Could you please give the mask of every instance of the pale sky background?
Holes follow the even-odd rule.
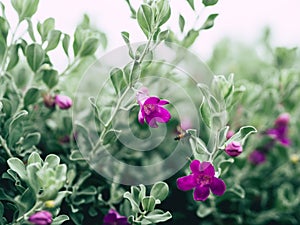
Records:
[[[261,34],[262,29],[266,26],[270,26],[273,34],[273,44],[290,47],[300,46],[300,31],[299,27],[300,15],[300,0],[219,0],[218,4],[207,8],[201,11],[202,5],[200,0],[195,0],[197,12],[202,12],[200,17],[199,26],[206,18],[210,13],[219,13],[219,17],[215,20],[215,25],[212,29],[202,32],[200,37],[193,47],[202,59],[207,59],[212,52],[213,46],[220,40],[225,37],[243,41],[252,45]],[[106,33],[108,38],[108,47],[106,52],[113,49],[124,45],[120,32],[127,31],[130,33],[132,42],[146,40],[136,21],[130,18],[130,12],[124,0],[40,0],[38,11],[35,17],[36,21],[42,21],[50,16],[56,19],[56,27],[67,33],[72,34],[76,26],[81,21],[83,13],[87,13],[91,18],[92,23]],[[178,13],[183,14],[186,20],[187,28],[191,27],[195,22],[196,15],[190,8],[186,0],[170,0],[172,11],[172,19],[166,26],[178,31]],[[18,19],[15,13],[8,7],[8,17],[12,20]],[[143,0],[132,0],[133,5],[138,6]],[[10,5],[8,0],[3,0],[6,6]]]

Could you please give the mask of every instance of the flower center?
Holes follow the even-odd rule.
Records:
[[[145,115],[149,115],[153,112],[156,111],[157,107],[157,105],[153,104],[147,104],[143,106],[144,110],[144,112],[147,114]]]
[[[212,177],[207,175],[201,174],[199,174],[196,179],[197,184],[203,186],[207,185],[211,183],[211,179]]]

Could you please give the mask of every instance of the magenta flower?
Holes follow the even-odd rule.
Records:
[[[55,107],[55,102],[54,97],[47,93],[48,94],[44,94],[43,96],[43,100],[44,104],[46,107],[51,109]]]
[[[116,211],[112,209],[110,209],[107,215],[106,214],[103,221],[103,225],[130,225],[127,220],[127,217],[123,216],[122,216]]]
[[[40,211],[32,215],[28,218],[28,221],[32,223],[32,224],[39,225],[50,225],[52,222],[52,214],[50,212],[46,211]]]
[[[289,114],[285,113],[282,113],[275,121],[274,128],[270,129],[266,131],[267,135],[268,135],[278,141],[283,145],[286,146],[290,146],[291,142],[288,137],[288,125],[290,118]]]
[[[69,109],[72,105],[72,99],[70,97],[63,95],[56,95],[55,98],[55,102],[59,107],[61,109]]]
[[[255,150],[249,155],[248,159],[252,164],[257,165],[264,163],[266,160],[265,152],[264,154],[263,152],[256,150]]]
[[[229,143],[225,148],[225,152],[230,156],[235,157],[241,154],[243,150],[242,146],[239,142],[235,141],[233,141]]]
[[[213,165],[209,162],[201,162],[197,160],[193,160],[190,165],[190,167],[192,174],[177,179],[177,186],[180,190],[185,191],[189,190],[194,189],[194,201],[205,201],[208,197],[211,189],[213,194],[221,196],[225,193],[226,187],[225,183],[220,179],[215,177],[215,171]]]
[[[145,88],[141,88],[137,94],[137,100],[140,106],[140,108],[138,116],[138,121],[142,124],[144,124],[145,119],[147,123],[150,127],[157,128],[158,126],[157,122],[162,123],[166,123],[170,120],[171,116],[169,112],[169,111],[162,107],[162,106],[170,103],[166,100],[162,100],[159,98],[155,96],[148,96],[148,90],[144,87]]]

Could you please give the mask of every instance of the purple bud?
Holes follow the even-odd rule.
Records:
[[[255,150],[249,155],[248,159],[252,164],[256,165],[264,163],[266,160],[265,152],[264,154],[263,152],[256,150]]]
[[[229,130],[226,135],[226,137],[227,141],[229,139],[234,135],[234,131],[230,130]]]
[[[46,211],[40,211],[34,214],[29,217],[28,221],[36,225],[50,225],[52,222],[52,214],[50,212]]]
[[[69,109],[72,105],[72,101],[70,97],[62,95],[56,95],[55,99],[55,103],[59,106],[60,109]]]
[[[282,127],[287,126],[290,120],[290,115],[288,113],[284,113],[280,115],[279,115],[277,119],[275,121],[275,126],[278,127]]]
[[[235,157],[241,154],[243,150],[242,146],[239,142],[235,141],[232,141],[232,142],[228,144],[225,148],[225,152],[230,156]]]

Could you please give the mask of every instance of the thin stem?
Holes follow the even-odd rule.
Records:
[[[30,210],[23,215],[18,218],[17,218],[16,222],[20,222],[22,219],[26,219],[28,216],[29,215],[32,213],[38,208],[42,206],[43,202],[39,201],[36,202],[36,203],[31,210]]]
[[[0,135],[1,146],[3,147],[9,157],[12,158],[14,157],[11,152],[7,145],[6,140]]]

